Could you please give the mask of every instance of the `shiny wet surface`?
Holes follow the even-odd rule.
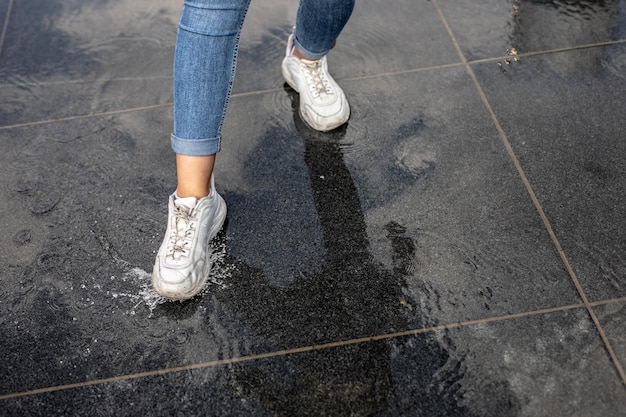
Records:
[[[187,303],[165,303],[150,292],[149,274],[165,225],[166,199],[175,187],[174,163],[168,140],[171,129],[171,61],[180,4],[163,1],[0,0],[0,222],[0,332],[0,415],[129,415],[620,416],[626,409],[626,236],[622,210],[625,204],[626,14],[626,2],[485,2],[438,0],[361,1],[328,61],[351,102],[350,124],[326,135],[309,130],[294,111],[298,98],[281,80],[279,65],[297,5],[287,0],[253,1],[244,29],[237,78],[216,171],[217,185],[229,206],[228,223],[214,244],[215,266],[209,287]]]

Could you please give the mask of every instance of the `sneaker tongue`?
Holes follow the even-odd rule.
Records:
[[[184,207],[190,210],[194,208],[197,202],[196,198],[192,196],[193,197],[180,198],[176,198],[178,199],[174,200],[174,205],[178,207]]]

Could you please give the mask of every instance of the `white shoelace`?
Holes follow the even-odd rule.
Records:
[[[323,94],[332,95],[333,91],[322,69],[321,60],[311,61],[300,60],[304,71],[306,80],[313,97],[318,97]]]
[[[190,249],[196,228],[196,216],[193,210],[185,207],[175,207],[174,210],[175,221],[171,232],[167,255],[171,256],[175,260],[190,256]]]

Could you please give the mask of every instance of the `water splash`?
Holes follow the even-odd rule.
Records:
[[[130,282],[133,288],[138,288],[137,293],[111,290],[107,291],[107,295],[111,296],[114,299],[124,299],[133,301],[135,304],[125,313],[134,317],[138,312],[141,306],[146,307],[149,313],[148,317],[152,317],[155,310],[158,306],[172,301],[160,295],[154,291],[151,282],[151,273],[137,267],[134,267],[123,274],[121,278],[122,282]],[[211,253],[210,258],[213,264],[210,275],[204,287],[197,297],[200,297],[209,292],[217,286],[219,288],[226,288],[228,280],[232,273],[234,266],[226,263],[226,250],[224,242],[211,248]],[[98,284],[95,289],[102,289],[102,285]],[[117,277],[111,277],[112,282]]]

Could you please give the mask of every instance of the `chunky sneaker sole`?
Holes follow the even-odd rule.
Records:
[[[317,61],[300,59],[293,54],[294,47],[292,34],[288,40],[286,53],[281,66],[283,76],[285,80],[300,96],[299,112],[303,120],[314,129],[320,131],[330,131],[346,123],[350,115],[350,107],[343,91],[328,72],[326,55]]]
[[[227,211],[225,201],[215,190],[212,177],[211,179],[212,194],[197,201],[194,197],[175,199],[173,195],[169,197],[169,209],[168,223],[164,239],[158,251],[152,275],[152,283],[156,292],[164,297],[174,300],[183,300],[192,298],[203,289],[208,279],[212,265],[209,248],[209,243],[217,234],[222,227],[225,220]]]

